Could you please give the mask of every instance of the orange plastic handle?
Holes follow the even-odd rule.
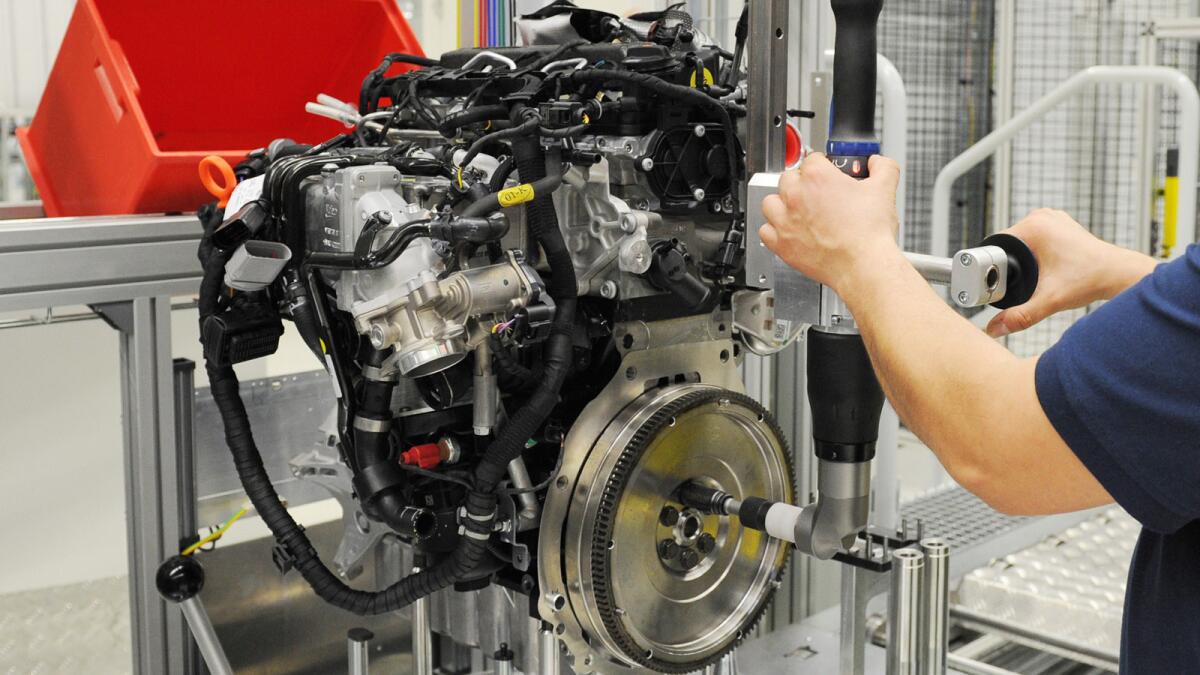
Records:
[[[209,193],[218,199],[219,208],[225,208],[237,185],[237,181],[232,166],[222,157],[215,155],[210,155],[202,159],[199,165],[199,174],[201,183]]]

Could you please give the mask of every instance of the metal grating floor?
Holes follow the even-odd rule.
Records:
[[[0,595],[0,673],[7,675],[75,675],[82,672],[91,675],[127,674],[132,670],[128,585],[125,576],[89,582]]]
[[[904,505],[901,510],[901,515],[911,526],[916,520],[922,523],[924,536],[942,538],[955,550],[968,548],[1018,529],[1033,519],[1025,517],[1007,516],[997,512],[977,497],[959,487],[952,487],[933,492]]]

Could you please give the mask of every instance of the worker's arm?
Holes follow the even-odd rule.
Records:
[[[1040,264],[1040,280],[1034,295],[1028,302],[1001,312],[990,321],[986,331],[996,338],[1023,330],[1058,312],[1084,307],[1098,301],[1111,299],[1140,281],[1157,267],[1158,261],[1149,256],[1110,244],[1094,236],[1063,211],[1039,208],[1006,232],[1021,239],[1035,252]]]
[[[763,205],[769,224],[759,233],[768,247],[794,268],[834,289],[848,305],[863,334],[882,386],[904,422],[935,452],[954,479],[999,510],[1019,514],[1039,514],[1075,510],[1109,503],[1113,500],[1060,437],[1040,405],[1035,387],[1035,360],[1019,359],[951,310],[904,258],[893,237],[896,224],[895,197],[898,169],[889,159],[872,158],[870,179],[860,182],[850,179],[818,155],[781,180],[779,197],[770,197]],[[1045,270],[1049,281],[1056,275],[1053,263]]]

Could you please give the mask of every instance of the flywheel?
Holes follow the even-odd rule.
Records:
[[[717,387],[687,384],[651,391],[623,410],[598,440],[581,471],[568,517],[562,558],[572,608],[590,648],[614,664],[668,673],[692,672],[714,662],[737,646],[765,610],[784,568],[789,549],[785,545],[724,516],[708,515],[682,505],[677,498],[680,486],[695,480],[739,497],[757,496],[777,501],[794,502],[794,483],[788,447],[770,413],[749,397]],[[595,662],[597,670],[610,670]]]

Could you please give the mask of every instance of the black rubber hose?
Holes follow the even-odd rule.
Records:
[[[484,135],[471,144],[463,158],[458,164],[461,167],[467,167],[475,157],[479,155],[483,148],[488,144],[508,140],[512,140],[532,134],[538,130],[541,120],[537,115],[530,115],[527,119],[521,120],[514,119],[512,127],[500,130]]]
[[[500,190],[474,201],[461,213],[459,217],[480,217],[491,213],[503,207],[500,196],[503,191]],[[530,183],[525,183],[532,187],[535,201],[543,195],[548,195],[554,192],[562,183],[562,174],[557,173],[547,176]],[[525,180],[523,175],[521,180]]]
[[[506,474],[508,464],[521,453],[527,440],[533,437],[557,404],[561,389],[568,373],[573,344],[572,340],[578,291],[573,262],[560,230],[551,190],[538,192],[527,208],[527,218],[531,232],[545,253],[550,272],[549,292],[556,304],[556,313],[543,354],[543,384],[532,393],[525,405],[516,412],[488,448],[476,468],[476,490],[491,495]],[[536,136],[529,135],[512,140],[513,153],[522,182],[536,184],[546,177],[546,157]],[[513,120],[523,119],[524,110],[518,108],[513,111]]]
[[[508,106],[498,104],[494,105],[476,106],[448,116],[438,125],[438,131],[447,138],[452,138],[459,129],[467,125],[496,120],[502,120],[507,121],[509,111]]]
[[[489,193],[493,193],[498,192],[504,188],[508,179],[515,170],[516,166],[515,160],[510,155],[501,162],[493,173],[488,186]]]

